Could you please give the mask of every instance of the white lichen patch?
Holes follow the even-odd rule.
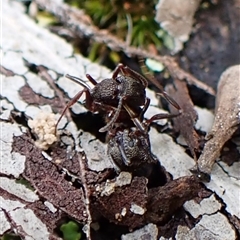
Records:
[[[101,196],[109,196],[114,192],[116,187],[122,187],[122,186],[130,184],[132,179],[132,174],[128,172],[121,172],[117,178],[113,180],[107,180],[104,185],[99,185],[96,187],[96,191],[99,192],[101,192]]]
[[[1,99],[0,103],[2,104],[0,105],[2,109],[9,110],[13,110],[14,108],[13,104],[9,102],[5,99]],[[2,79],[3,75],[0,74],[0,79]]]
[[[17,74],[22,75],[28,71],[28,69],[24,64],[24,62],[21,56],[21,53],[17,52],[9,51],[7,51],[3,56],[4,67],[12,71]]]
[[[37,195],[32,191],[22,184],[18,183],[16,183],[14,179],[4,178],[6,177],[0,177],[0,187],[10,193],[16,196],[17,196],[22,199],[29,202],[33,202],[39,199]]]
[[[57,210],[53,205],[53,204],[47,201],[45,201],[44,204],[47,208],[48,207],[49,210],[53,213],[57,212]]]
[[[195,164],[194,160],[185,153],[185,149],[174,142],[173,141],[171,137],[166,134],[161,134],[157,132],[154,128],[151,128],[150,133],[150,139],[152,152],[157,156],[161,163],[166,169],[169,172],[173,175],[174,179],[184,176],[189,175],[191,175],[189,169],[191,169]]]
[[[61,136],[61,142],[68,146],[68,147],[73,148],[74,148],[74,139],[71,138],[71,136]]]
[[[240,162],[238,161],[239,162],[235,162],[230,166],[229,167],[226,163],[219,161],[218,163],[230,177],[232,177],[238,180],[240,180]]]
[[[86,108],[84,107],[82,107],[84,106],[79,103],[75,103],[71,108],[72,111],[76,114],[78,114],[86,112]]]
[[[234,215],[240,218],[239,197],[240,184],[240,180],[238,180],[235,178],[229,176],[222,168],[217,165],[219,164],[215,164],[212,171],[211,180],[209,183],[206,183],[206,187],[211,190],[215,192],[224,202],[226,205],[226,210],[232,215]]]
[[[83,132],[80,137],[80,143],[86,154],[88,161],[88,166],[91,170],[96,171],[102,171],[107,168],[112,168],[112,165],[107,155],[107,146],[97,139],[92,135],[90,133],[84,132]]]
[[[42,80],[39,76],[30,72],[28,72],[25,76],[27,80],[27,82],[34,92],[48,98],[53,98],[55,94],[54,93],[53,89],[51,89],[49,85],[48,85],[46,81]]]
[[[159,104],[159,100],[156,96],[156,95],[155,91],[153,91],[147,88],[146,91],[146,95],[150,100],[151,98],[151,102],[150,105],[152,106],[156,106],[156,108]]]
[[[25,156],[18,154],[20,153],[12,152],[13,135],[14,136],[18,136],[22,135],[22,132],[17,124],[14,124],[3,122],[1,124],[1,132],[0,136],[1,146],[0,164],[1,168],[0,169],[1,173],[14,176],[14,177],[18,178],[20,174],[24,171],[25,165]]]
[[[69,79],[65,77],[60,77],[57,82],[57,84],[62,90],[66,92],[70,99],[74,98],[75,95],[79,92],[83,90],[83,87],[79,84],[76,83]],[[81,104],[78,102],[81,102],[82,103],[85,99],[86,96],[84,92],[82,96],[76,103],[74,103],[71,107],[72,111],[76,114],[78,114],[83,113],[87,111],[85,107]],[[78,77],[77,75],[76,77]]]
[[[180,134],[176,140],[178,144],[182,145],[183,146],[188,146],[186,141],[182,135]]]
[[[127,209],[124,207],[121,212],[122,213],[116,213],[115,215],[115,219],[119,221],[119,222],[122,221],[123,217],[125,217],[127,213]]]
[[[79,84],[76,83],[69,79],[65,77],[60,77],[57,82],[57,84],[62,90],[66,92],[66,94],[70,97],[68,98],[73,98],[79,91],[83,90],[83,87]],[[80,101],[82,99],[81,97]],[[77,75],[76,77],[78,77]]]
[[[50,108],[50,111],[49,109],[47,110],[43,110],[38,107],[31,105],[27,106],[26,109],[25,114],[29,117],[33,119],[37,117],[40,113],[44,111],[44,112],[48,112],[50,113],[52,112]],[[49,106],[48,104],[47,106]]]
[[[124,207],[121,212],[121,216],[124,216],[122,217],[126,216],[127,211],[128,210]]]
[[[89,64],[85,66],[86,70],[86,73],[90,74],[97,82],[99,82],[103,80],[103,76],[101,74],[101,70],[98,66],[98,64],[94,63],[90,63],[92,64]],[[112,75],[108,76],[111,77],[111,76]]]
[[[132,179],[132,175],[131,173],[122,171],[121,173],[120,171],[120,173],[116,179],[116,186],[121,187],[125,185],[127,185],[131,183]]]
[[[209,198],[206,198],[202,200],[199,204],[193,200],[191,200],[185,203],[184,206],[185,210],[189,212],[194,218],[197,218],[202,215],[207,214],[211,214],[215,213],[220,210],[222,206],[216,199],[213,193]]]
[[[32,131],[36,134],[38,138],[35,143],[37,147],[42,148],[40,149],[46,150],[54,143],[58,140],[58,139],[55,132],[55,128],[56,124],[55,115],[51,113],[44,112],[40,112],[38,116],[35,119],[31,120],[28,121],[28,124]]]
[[[22,100],[19,94],[19,89],[25,85],[25,79],[21,77],[16,75],[12,77],[5,77],[5,76],[1,78],[1,83],[4,87],[1,92],[2,97],[3,97],[7,98],[9,102],[13,103],[13,104],[15,108],[16,109],[22,112],[24,112],[27,106],[27,103]]]
[[[12,50],[18,53],[20,57],[16,58],[8,57],[13,63],[9,63],[10,66],[18,66],[13,64],[19,59],[25,59],[29,62],[38,65],[44,65],[49,69],[53,69],[60,73],[64,74],[73,68],[77,69],[78,65],[77,64],[73,66],[66,64],[65,58],[70,57],[73,52],[73,47],[63,39],[53,34],[48,30],[43,28],[38,25],[25,14],[21,11],[15,11],[21,9],[22,5],[11,2],[11,4],[6,3],[2,5],[3,7],[2,12],[4,12],[1,17],[3,30],[2,31],[4,36],[2,46],[4,52]],[[24,72],[20,69],[24,69],[21,62],[17,65],[20,67],[18,71]],[[18,70],[14,69],[12,70],[16,72]]]
[[[17,177],[23,172],[25,167],[25,163],[26,157],[16,152],[13,152],[11,155],[11,159],[9,159],[3,158],[3,163],[2,167],[1,172],[14,175],[16,177]],[[4,150],[8,151],[7,150],[6,147]],[[5,165],[6,167],[6,168],[4,167]],[[6,170],[6,171],[3,170],[7,169]]]
[[[0,119],[5,120],[9,120],[11,116],[11,110],[3,110],[0,115]]]
[[[144,214],[146,210],[140,206],[134,203],[132,203],[130,209],[131,212],[135,214],[142,215]]]
[[[134,231],[134,232],[126,234],[127,235],[122,235],[121,240],[139,240],[146,239],[157,240],[158,238],[157,239],[158,234],[158,230],[157,226],[151,223],[142,228]]]
[[[225,216],[220,213],[216,213],[216,214],[208,216],[209,215],[204,215],[201,220],[197,223],[195,227],[190,230],[190,229],[184,226],[179,226],[177,231],[176,238],[178,240],[202,239],[205,240],[211,239],[212,240],[235,240],[236,236],[235,232],[228,221],[228,220]]]
[[[59,123],[58,122],[57,129],[62,129],[67,125],[68,121],[66,117],[67,116],[63,116]],[[56,119],[59,119],[61,115],[59,114],[61,113],[57,113],[56,115]]]
[[[194,108],[197,113],[198,117],[198,119],[195,125],[196,129],[198,129],[200,130],[208,133],[211,129],[214,121],[214,114],[210,111],[209,110],[204,108],[205,109],[195,106]]]
[[[109,196],[115,191],[116,183],[114,182],[106,181],[105,185],[101,188],[97,190],[101,191],[101,196]]]
[[[86,77],[85,67],[83,63],[82,65],[83,59],[83,57],[78,55],[73,55],[73,56],[66,59],[65,59],[67,64],[73,66],[77,66],[77,68],[74,68],[67,72],[68,75],[74,76],[81,79],[88,81]],[[92,63],[91,62],[91,61],[89,61],[87,65]],[[69,79],[67,79],[67,82],[68,80],[72,81]],[[66,79],[64,76],[65,80],[66,80]]]
[[[23,231],[27,234],[25,238],[25,240],[44,240],[49,239],[49,233],[46,225],[42,222],[40,220],[34,213],[32,210],[23,208],[18,208],[15,210],[10,212],[10,215],[16,224],[17,225],[22,227]]]
[[[115,215],[115,219],[119,221],[119,222],[122,221],[122,217],[120,213],[116,213]]]
[[[7,211],[12,211],[18,208],[26,207],[24,206],[26,205],[20,202],[21,201],[16,201],[5,199],[4,198],[0,196],[0,209],[5,209]]]
[[[47,152],[43,151],[41,152],[43,157],[49,161],[50,161],[54,160],[52,158]],[[55,161],[56,161],[56,160],[55,159]]]
[[[0,235],[2,235],[6,232],[10,230],[11,230],[11,226],[6,217],[3,211],[1,209],[0,212],[0,218],[1,222],[0,227]]]

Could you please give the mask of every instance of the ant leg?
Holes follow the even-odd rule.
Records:
[[[94,85],[97,85],[98,84],[97,81],[91,76],[92,75],[86,74],[86,76],[90,82]]]
[[[106,125],[99,130],[99,132],[105,132],[112,128],[112,126],[116,121],[119,116],[120,113],[122,108],[123,102],[123,98],[120,98],[119,101],[116,112],[115,113],[111,120],[106,124],[108,125]]]
[[[147,97],[146,102],[138,118],[136,116],[135,112],[133,112],[131,108],[126,104],[124,103],[122,104],[124,108],[128,113],[128,114],[135,125],[141,132],[145,132],[145,129],[141,123],[140,118],[142,121],[144,114],[149,106],[150,101]],[[108,105],[96,102],[94,104],[99,106],[103,109],[107,111],[110,109],[112,109],[112,111],[117,111],[118,108],[113,107]],[[102,128],[101,127],[100,132],[104,130],[104,131],[108,131],[106,130],[105,129],[106,126]],[[111,119],[111,123],[112,125],[112,121]],[[117,118],[119,115],[118,113],[118,115]],[[115,114],[114,117],[115,119]],[[116,119],[115,120],[116,122]]]
[[[156,94],[159,95],[165,98],[168,102],[169,103],[174,106],[178,111],[179,109],[179,112],[181,112],[181,108],[176,101],[167,94],[163,89],[163,88],[159,82],[151,75],[148,79],[160,90],[160,91],[161,92]],[[144,68],[146,72],[146,65],[144,64],[143,63],[141,67],[142,69]],[[143,71],[144,73],[144,70]]]
[[[76,103],[79,98],[81,97],[84,92],[88,91],[87,89],[83,89],[83,90],[77,93],[68,103],[63,110],[60,117],[59,118],[55,126],[55,132],[57,131],[57,127],[62,118],[67,110],[75,103]]]
[[[142,120],[144,117],[144,115],[148,108],[150,104],[150,99],[148,98],[146,98],[146,100],[141,112],[139,116],[139,120],[140,118]]]
[[[178,110],[180,111],[178,112],[181,112],[181,108],[177,102],[171,97],[166,93],[168,92],[162,91],[162,93],[157,93],[157,95],[159,95],[163,97],[165,100],[166,98],[166,101],[176,108]]]
[[[172,114],[170,113],[169,115],[168,113],[166,114],[163,113],[157,114],[151,117],[150,119],[146,120],[146,125],[148,129],[149,126],[153,121],[167,118],[170,119],[168,118],[173,118],[178,116],[181,115],[182,111],[181,108],[176,101],[172,98],[164,91],[161,93],[157,93],[157,95],[163,96],[167,101],[168,102],[175,107],[178,111],[178,113]],[[143,106],[145,107],[142,109],[146,111],[148,109],[143,109],[147,107]]]
[[[130,115],[131,119],[141,132],[145,133],[149,126],[153,121],[168,118],[173,118],[179,116],[181,113],[181,111],[178,112],[180,113],[172,114],[163,114],[165,113],[157,114],[155,115],[145,122],[143,126],[142,122],[138,119],[143,119],[143,117],[145,113],[148,108],[150,103],[150,99],[148,98],[146,98],[146,101],[142,110],[138,118],[134,117],[134,113],[131,109],[127,104],[123,104],[124,107],[128,113]],[[180,109],[178,110],[181,110],[181,109],[178,104],[177,105]],[[171,100],[175,102],[173,99]]]
[[[170,114],[166,113],[166,114],[163,113],[157,114],[151,117],[150,119],[146,120],[146,126],[149,127],[149,126],[153,121],[158,120],[169,118],[167,119],[172,118],[179,116],[181,114],[180,112],[175,114]]]
[[[124,68],[124,65],[120,63],[120,65],[119,63],[113,72],[112,77],[114,79],[116,79],[122,68]]]
[[[135,114],[132,110],[128,105],[124,103],[123,106],[128,113],[131,118],[131,119],[134,123],[135,125],[140,131],[144,133],[146,132],[146,128],[144,127],[139,119],[140,118],[135,117]]]
[[[91,87],[81,79],[77,77],[69,75],[70,74],[66,74],[65,77],[73,81],[78,84],[79,84],[83,87],[87,89],[88,89],[89,92],[91,89]]]
[[[123,76],[124,75],[129,76],[138,81],[140,81],[145,88],[148,86],[148,82],[146,78],[145,78],[141,75],[135,71],[126,66],[124,66],[124,65],[120,63],[116,68],[113,73],[112,78],[115,79],[116,79],[119,73],[121,72]]]
[[[124,103],[123,105],[125,109],[128,113],[135,125],[141,132],[145,133],[147,128],[144,126],[143,125],[141,121],[143,120],[144,116],[144,115],[150,104],[150,99],[148,98],[147,97],[143,108],[142,109],[142,110],[138,117],[135,117],[135,113],[132,110],[128,105]]]
[[[138,81],[140,81],[145,88],[148,86],[148,80],[140,74],[130,68],[126,66],[124,67],[123,65],[119,67],[123,75],[129,76]]]

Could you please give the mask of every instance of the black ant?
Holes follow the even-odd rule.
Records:
[[[119,64],[113,72],[112,78],[102,80],[99,83],[88,74],[86,76],[90,82],[95,86],[91,89],[84,81],[76,77],[66,75],[66,77],[78,83],[84,87],[84,89],[76,94],[66,106],[63,111],[56,125],[57,126],[67,109],[73,105],[85,92],[86,96],[85,105],[89,111],[94,112],[103,111],[107,117],[107,124],[98,131],[103,132],[110,131],[116,122],[122,122],[132,120],[135,125],[140,131],[145,132],[146,128],[142,124],[143,116],[150,102],[150,99],[146,97],[146,93],[145,90],[148,84],[148,80],[138,73],[123,64]],[[181,109],[178,104],[169,96],[163,90],[161,94],[166,98],[166,100],[169,102],[179,110]],[[168,114],[164,117],[161,115],[158,119],[180,115],[178,114]]]
[[[111,130],[108,134],[108,143],[107,152],[110,159],[116,172],[119,173],[122,171],[127,171],[131,172],[135,176],[145,176],[148,180],[148,186],[154,187],[164,184],[166,180],[164,176],[163,169],[157,157],[152,154],[151,150],[151,146],[147,130],[152,121],[159,119],[160,115],[154,115],[151,119],[142,121],[142,124],[145,128],[145,133],[144,133],[135,127],[131,127],[127,128],[123,127],[117,127]]]

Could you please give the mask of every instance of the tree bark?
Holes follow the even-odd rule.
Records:
[[[89,182],[79,182],[75,180],[70,183],[65,181],[66,175],[82,179],[85,167],[84,158],[88,159],[87,165],[91,170],[91,181],[99,181],[107,176],[107,169],[111,168],[111,164],[106,154],[106,145],[89,133],[78,130],[69,113],[61,122],[58,128],[65,128],[64,145],[56,147],[51,156],[45,151],[38,148],[34,143],[36,136],[30,132],[27,121],[35,118],[42,111],[53,113],[58,117],[65,105],[66,99],[71,99],[78,91],[83,90],[80,86],[63,77],[66,73],[85,79],[86,72],[90,74],[96,79],[100,80],[111,76],[111,72],[104,67],[92,62],[80,55],[74,53],[73,47],[64,40],[38,25],[25,12],[25,8],[20,3],[12,1],[2,1],[2,51],[3,57],[1,69],[1,136],[0,207],[0,237],[9,232],[14,232],[23,239],[62,239],[54,232],[61,219],[68,217],[82,223],[92,221],[89,215],[91,208],[83,197],[88,197],[88,190],[85,185]],[[143,220],[146,225],[131,233],[125,232],[120,239],[140,239],[143,235],[153,239],[200,239],[233,240],[239,238],[240,222],[240,205],[239,192],[240,188],[239,161],[230,166],[222,162],[214,164],[210,183],[203,184],[197,198],[186,202],[182,210],[185,218],[173,219],[163,226]],[[190,178],[190,169],[194,166],[195,160],[185,153],[185,149],[174,142],[168,134],[159,134],[153,127],[149,133],[153,152],[160,160],[162,165],[172,176],[174,180],[186,176]],[[147,90],[147,94],[152,96],[149,111],[155,113],[159,110],[155,104],[158,100],[154,92]],[[83,114],[86,118],[86,110],[78,101],[71,110],[76,114]],[[173,227],[172,235],[168,237],[166,233],[172,232],[166,229]],[[72,157],[73,151],[78,150],[77,157]],[[83,190],[74,187],[83,184]],[[48,184],[49,189],[46,189],[44,183]],[[35,177],[39,182],[32,182]],[[95,173],[103,171],[100,175]],[[64,176],[61,171],[66,171]],[[198,187],[198,182],[193,184]],[[82,149],[79,147],[80,140]]]

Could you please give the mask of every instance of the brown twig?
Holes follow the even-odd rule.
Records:
[[[92,218],[90,208],[90,198],[91,194],[89,188],[86,178],[87,177],[87,173],[85,161],[86,161],[86,157],[84,152],[80,152],[82,153],[78,154],[79,165],[81,170],[81,179],[83,187],[83,191],[85,195],[85,204],[87,215],[87,222],[84,228],[85,229],[85,233],[88,240],[91,240],[91,228],[90,226],[92,222]]]
[[[200,81],[189,73],[180,68],[173,57],[169,56],[164,56],[153,54],[141,48],[130,46],[125,42],[119,39],[115,36],[110,33],[106,30],[101,30],[92,24],[87,15],[82,11],[78,9],[69,6],[69,5],[52,0],[36,0],[36,3],[42,8],[52,13],[71,29],[76,35],[80,36],[84,35],[90,38],[94,38],[94,41],[106,44],[110,48],[115,51],[123,51],[126,55],[135,56],[146,58],[150,58],[160,62],[167,68],[173,78],[177,78],[181,80],[186,80],[190,85],[194,85],[212,95],[215,95],[215,91],[209,86]]]
[[[206,137],[207,141],[205,145],[202,153],[197,163],[196,167],[192,169],[192,172],[198,175],[200,179],[207,182],[212,178],[210,177],[213,166],[216,160],[220,155],[222,147],[224,146],[225,142],[229,140],[240,125],[240,83],[239,79],[240,71],[240,65],[236,65],[231,67],[230,67],[222,73],[218,84],[218,88],[216,102],[215,117],[213,125],[211,130]]]

